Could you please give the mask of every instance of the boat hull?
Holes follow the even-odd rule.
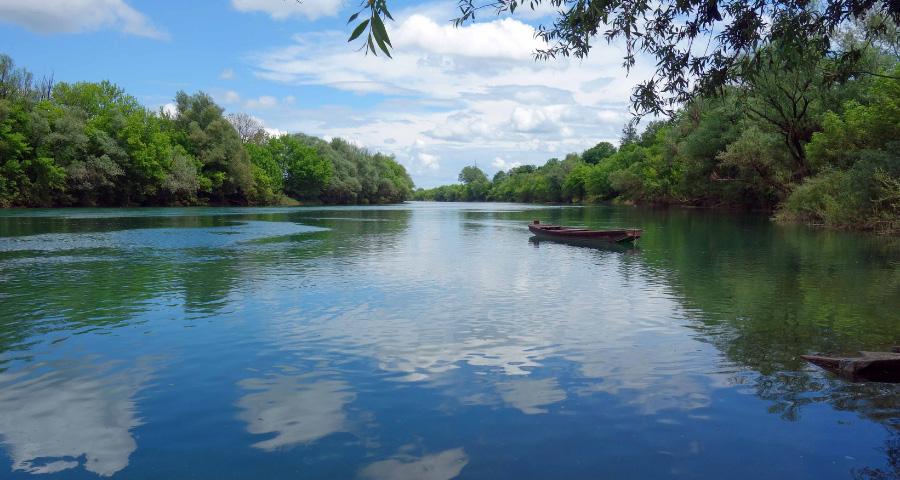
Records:
[[[637,229],[613,230],[592,230],[551,225],[535,224],[528,224],[529,230],[536,235],[549,238],[586,241],[607,242],[627,242],[636,240],[642,236],[643,230]]]
[[[862,352],[862,356],[846,358],[811,355],[800,355],[801,358],[813,364],[842,378],[855,382],[867,381],[889,383],[900,383],[900,354],[893,352]]]

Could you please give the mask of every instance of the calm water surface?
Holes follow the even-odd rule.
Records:
[[[900,245],[884,238],[770,223],[765,216],[672,209],[416,203],[388,207],[225,209],[4,210],[0,216],[0,478],[98,478],[360,478],[383,479],[667,478],[792,479],[897,478],[900,472],[900,393],[896,384],[853,384],[806,365],[797,354],[881,350],[900,343]],[[597,248],[534,240],[525,225],[533,220],[599,228],[642,227],[646,232],[636,245]]]

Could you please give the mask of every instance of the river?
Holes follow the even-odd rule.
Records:
[[[851,383],[807,364],[797,355],[882,350],[900,344],[900,243],[884,237],[770,222],[765,215],[620,206],[413,203],[364,207],[2,210],[0,218],[0,478],[46,478],[262,478],[481,479],[612,478],[789,479],[900,478],[900,397],[897,384]],[[589,246],[535,240],[525,226],[531,221],[598,228],[644,228],[644,236],[634,244]]]

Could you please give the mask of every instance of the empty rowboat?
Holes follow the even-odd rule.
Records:
[[[642,236],[643,230],[637,229],[611,230],[593,230],[561,226],[542,224],[538,221],[534,221],[534,223],[528,225],[529,230],[536,235],[549,238],[589,241],[616,242],[626,242],[633,241]]]

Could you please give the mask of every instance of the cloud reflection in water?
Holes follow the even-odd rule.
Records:
[[[149,380],[151,371],[145,364],[126,370],[115,369],[116,362],[97,362],[92,357],[84,357],[75,361],[51,361],[34,363],[21,371],[0,373],[0,438],[12,460],[12,469],[34,474],[53,473],[78,467],[82,456],[84,469],[102,476],[110,476],[124,469],[129,463],[129,456],[138,449],[130,430],[141,424],[134,398],[142,385]]]
[[[310,377],[321,375],[288,375],[273,373],[263,378],[250,378],[239,381],[237,385],[246,390],[258,390],[239,399],[235,405],[245,410],[238,415],[239,419],[247,423],[247,432],[254,434],[277,433],[276,437],[253,444],[253,447],[268,451],[272,451],[282,447],[311,442],[330,434],[344,429],[347,415],[343,407],[355,400],[355,394],[349,391],[349,385],[343,381],[328,379],[315,380]]]
[[[550,378],[537,380],[525,378],[511,380],[502,385],[498,389],[504,401],[510,405],[526,414],[533,414],[548,413],[547,409],[537,408],[539,407],[563,401],[567,398],[565,391],[559,388],[558,379]]]
[[[457,477],[468,463],[468,458],[462,448],[455,448],[419,458],[404,454],[397,455],[390,459],[372,463],[360,471],[360,477],[375,480],[447,480]]]

